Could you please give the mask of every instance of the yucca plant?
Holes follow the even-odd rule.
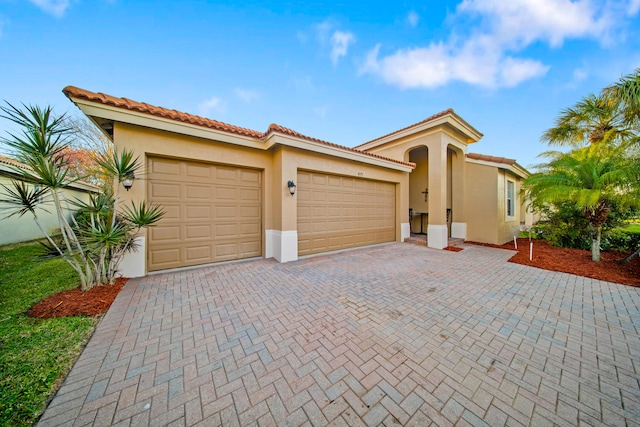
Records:
[[[141,167],[139,159],[134,157],[132,152],[125,150],[118,152],[114,150],[100,158],[99,163],[111,175],[115,185],[98,194],[92,194],[87,202],[66,200],[62,189],[80,178],[69,172],[69,166],[65,154],[72,131],[66,126],[64,116],[55,116],[51,107],[25,106],[22,110],[8,103],[0,108],[4,114],[0,116],[19,125],[23,131],[19,134],[9,133],[10,138],[2,138],[3,142],[13,150],[13,156],[27,167],[14,167],[14,173],[19,176],[7,186],[3,185],[4,194],[0,196],[0,201],[9,212],[6,216],[30,214],[47,239],[49,248],[55,250],[77,273],[84,291],[96,285],[110,284],[115,281],[119,265],[125,253],[136,249],[134,240],[140,229],[151,226],[163,216],[163,210],[157,206],[149,206],[144,203],[130,206],[118,213],[118,185],[123,179],[136,173]],[[60,239],[55,239],[44,230],[38,219],[38,211],[48,206],[56,212],[60,228]],[[79,219],[67,214],[75,208],[81,212]]]

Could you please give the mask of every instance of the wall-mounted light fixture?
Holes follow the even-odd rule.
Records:
[[[296,189],[296,185],[291,179],[287,184],[289,191],[292,196],[295,195]]]
[[[130,191],[128,190],[132,187],[135,177],[133,174],[129,174],[124,177],[122,181],[122,184],[126,191]]]

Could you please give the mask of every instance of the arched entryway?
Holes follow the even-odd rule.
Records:
[[[466,227],[464,219],[464,153],[460,148],[450,144],[431,147],[427,145],[421,145],[413,147],[407,152],[407,160],[417,165],[411,173],[409,179],[409,201],[410,231],[413,236],[425,236],[428,246],[438,248],[447,247],[449,237],[460,238],[466,238]]]

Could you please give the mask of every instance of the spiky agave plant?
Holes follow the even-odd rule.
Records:
[[[71,178],[64,152],[68,145],[70,130],[65,124],[64,115],[56,117],[50,107],[43,108],[23,105],[23,110],[9,104],[0,108],[4,114],[0,116],[20,125],[22,132],[18,134],[9,134],[11,138],[3,138],[3,142],[12,148],[14,155],[26,167],[13,167],[17,178],[8,186],[3,186],[5,194],[0,196],[0,201],[9,212],[6,216],[30,214],[53,248],[65,259],[78,274],[83,291],[96,285],[114,282],[118,266],[125,252],[135,250],[134,239],[141,228],[151,226],[161,218],[164,212],[158,206],[134,205],[119,214],[117,209],[118,203],[117,184],[115,193],[109,190],[97,195],[91,195],[87,202],[65,200],[63,189],[79,178]],[[118,184],[141,167],[139,159],[134,157],[132,152],[124,150],[104,155],[101,159],[101,164]],[[39,221],[38,211],[47,204],[52,204],[59,222],[62,243],[58,243],[44,229]],[[69,213],[74,206],[88,215],[88,219],[77,221]]]

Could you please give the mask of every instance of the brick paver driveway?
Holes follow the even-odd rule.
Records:
[[[470,246],[460,253],[438,251],[408,244],[391,244],[282,264],[269,259],[214,266],[132,280],[125,286],[41,420],[40,425],[351,425],[553,425],[640,425],[640,289],[507,263],[511,251]]]

